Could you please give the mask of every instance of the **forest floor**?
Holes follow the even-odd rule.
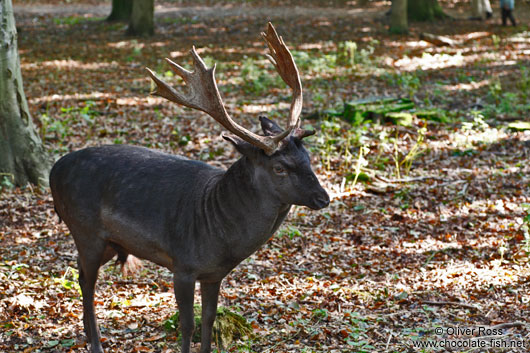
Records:
[[[530,121],[530,4],[517,1],[519,27],[501,27],[498,12],[488,21],[467,21],[468,3],[440,2],[454,18],[434,23],[411,23],[408,36],[388,35],[387,17],[388,3],[375,1],[363,8],[352,2],[321,7],[301,2],[286,6],[231,2],[213,7],[206,2],[185,3],[157,2],[156,35],[150,38],[127,38],[125,24],[102,21],[110,9],[106,1],[88,0],[85,4],[26,0],[16,2],[15,11],[25,91],[34,121],[50,154],[56,159],[70,151],[93,145],[124,143],[146,146],[227,167],[239,157],[219,135],[223,130],[208,117],[148,95],[152,87],[144,68],[148,67],[178,86],[163,58],[189,64],[188,50],[195,45],[207,63],[217,62],[217,78],[224,100],[235,119],[256,132],[259,112],[285,123],[291,95],[265,58],[265,46],[258,35],[270,19],[292,49],[301,72],[304,91],[303,125],[312,125],[318,133],[307,140],[317,175],[333,199],[329,207],[318,212],[295,206],[281,229],[256,253],[233,270],[222,284],[220,304],[240,313],[253,325],[255,335],[241,338],[225,350],[235,352],[432,352],[434,347],[417,348],[417,344],[455,344],[455,351],[492,352],[527,352],[530,348],[530,233],[530,131],[513,123]],[[55,216],[49,189],[38,187],[13,188],[5,176],[0,185],[0,352],[76,352],[86,350],[82,328],[82,305],[76,282],[76,249],[67,228]],[[176,311],[170,272],[145,262],[142,272],[124,278],[112,264],[101,269],[96,296],[96,309],[106,352],[167,352],[178,348],[177,333],[164,329],[164,322]],[[412,119],[400,125],[376,114],[371,121],[346,121],[339,116],[346,102],[385,97],[409,98],[415,107],[408,110]],[[455,45],[439,47],[418,38],[425,32],[448,37]],[[454,329],[475,328],[473,334]]]

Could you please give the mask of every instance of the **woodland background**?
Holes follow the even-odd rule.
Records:
[[[45,147],[53,159],[86,146],[123,143],[146,146],[226,167],[239,156],[219,135],[223,130],[211,118],[148,95],[152,87],[143,67],[149,67],[168,80],[178,85],[162,58],[190,64],[189,50],[194,44],[208,64],[217,63],[217,77],[223,97],[236,121],[257,132],[257,114],[264,113],[284,125],[291,95],[264,55],[266,51],[259,34],[271,20],[292,50],[302,76],[305,96],[302,124],[314,126],[318,133],[307,140],[317,175],[334,199],[328,208],[317,212],[296,206],[283,226],[262,249],[236,268],[224,281],[219,302],[249,320],[254,333],[240,338],[225,349],[230,352],[386,352],[431,351],[412,348],[412,342],[460,338],[435,335],[435,327],[501,326],[505,340],[524,340],[529,347],[530,158],[530,2],[516,1],[517,27],[501,27],[498,2],[493,0],[494,17],[483,21],[469,20],[470,2],[462,0],[439,0],[441,7],[452,17],[432,22],[410,22],[408,35],[389,34],[388,24],[389,1],[155,1],[155,34],[150,37],[127,37],[125,23],[103,21],[110,12],[110,1],[20,0],[14,4],[24,88],[34,122]],[[15,187],[8,175],[1,175],[0,191],[0,352],[76,352],[85,350],[80,296],[76,282],[76,249],[66,227],[55,217],[49,188],[38,186]],[[167,321],[176,310],[170,272],[145,262],[142,272],[124,277],[110,264],[100,271],[95,306],[107,352],[162,352],[178,350],[178,338]],[[451,45],[441,46],[419,39],[423,32],[448,39]],[[496,352],[524,352],[528,349],[491,349]]]

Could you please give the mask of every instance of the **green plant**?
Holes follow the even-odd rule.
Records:
[[[486,96],[486,104],[482,112],[486,116],[490,118],[495,118],[497,115],[502,114],[508,115],[516,117],[525,116],[530,109],[530,105],[528,102],[528,93],[530,89],[530,79],[529,70],[523,66],[520,69],[520,76],[516,83],[517,90],[513,91],[514,92],[505,91],[499,77],[493,77],[488,86],[488,93]]]
[[[64,121],[51,118],[48,114],[42,114],[40,117],[41,124],[40,133],[44,143],[47,140],[62,140],[68,133],[68,128]]]
[[[243,86],[245,90],[261,95],[273,87],[278,87],[284,85],[279,75],[270,72],[260,65],[252,58],[245,58],[242,63],[241,68],[241,77],[243,81]]]
[[[469,122],[463,122],[462,125],[462,130],[467,131],[484,131],[489,128],[489,125],[484,121],[484,117],[480,111],[471,111],[471,116],[473,117],[473,121]]]
[[[290,240],[291,239],[298,236],[298,237],[303,235],[302,234],[300,231],[300,230],[293,226],[289,225],[287,226],[282,228],[278,231],[277,236],[279,238],[286,236],[288,236]]]
[[[521,229],[523,233],[524,238],[523,243],[523,250],[527,253],[525,254],[530,255],[530,203],[522,203],[521,206],[524,211],[526,214],[523,218],[523,223],[521,227]]]
[[[143,46],[143,44],[139,43],[136,39],[132,39],[130,42],[132,49],[131,53],[125,58],[126,61],[131,62],[135,61],[137,57],[141,55]]]
[[[396,129],[396,134],[394,140],[394,151],[393,156],[396,173],[397,178],[400,179],[402,174],[401,171],[403,166],[404,170],[404,175],[408,175],[412,166],[412,163],[423,153],[425,149],[423,146],[424,142],[425,134],[427,130],[425,126],[417,130],[417,137],[415,142],[411,149],[403,157],[398,146],[399,135],[399,131]]]
[[[349,333],[346,339],[346,343],[350,346],[354,347],[355,351],[360,352],[366,352],[375,350],[375,347],[369,344],[369,338],[367,334],[369,327],[366,319],[356,312],[346,311],[344,314],[346,320],[350,323],[346,329]]]
[[[416,92],[420,89],[422,85],[420,77],[415,73],[404,73],[400,75],[399,74],[397,81],[398,84],[401,88],[406,90],[410,98],[412,99]]]
[[[356,42],[350,41],[347,41],[339,43],[339,51],[338,62],[345,64],[352,68],[355,66],[356,60],[355,62],[356,56],[357,46]]]
[[[364,48],[361,48],[356,56],[356,63],[362,64],[366,66],[372,66],[374,63],[372,58],[375,50],[375,46],[380,43],[379,42],[378,40],[372,39],[368,45]]]
[[[491,38],[492,38],[492,42],[495,48],[498,49],[501,41],[500,37],[494,34],[493,34]]]
[[[498,103],[499,98],[502,92],[502,84],[498,76],[494,76],[490,81],[488,85],[488,98],[494,102],[494,103]]]
[[[320,126],[321,130],[321,133],[317,139],[318,149],[324,162],[325,167],[328,171],[331,170],[331,160],[339,142],[339,133],[341,130],[341,126],[335,118],[330,118],[322,121]]]
[[[14,188],[14,175],[10,173],[0,173],[0,193],[4,190],[9,190]]]
[[[252,336],[253,332],[253,329],[251,325],[244,317],[225,307],[217,307],[217,312],[212,332],[213,340],[218,348],[222,350],[231,345],[237,339],[247,336]],[[193,342],[200,342],[201,328],[201,305],[194,305],[194,310],[195,330],[192,339]],[[173,332],[178,331],[179,323],[179,313],[178,311],[165,321],[163,325],[166,330]]]
[[[517,87],[518,87],[520,91],[522,96],[525,98],[527,98],[530,91],[530,70],[525,66],[521,66],[520,69],[520,77],[517,83]]]
[[[64,289],[70,290],[73,289],[75,290],[80,294],[78,295],[82,295],[81,289],[79,285],[79,274],[77,270],[70,267],[69,266],[61,278],[56,278],[55,277],[54,282],[62,285]]]
[[[317,321],[323,321],[328,319],[329,315],[329,313],[327,309],[323,309],[317,308],[312,311],[313,315],[313,318],[317,319]]]
[[[54,24],[59,25],[76,25],[82,23],[98,21],[102,21],[104,19],[100,17],[95,17],[73,16],[67,16],[69,17],[55,18],[53,20]]]
[[[367,145],[362,145],[359,149],[359,151],[357,160],[355,168],[355,174],[354,179],[352,184],[354,185],[358,182],[357,181],[361,175],[361,168],[366,166],[368,165],[368,161],[364,158],[366,155],[370,150]]]
[[[321,54],[317,55],[314,53],[309,53],[305,51],[299,51],[293,50],[292,53],[294,59],[297,65],[301,71],[309,73],[323,73],[334,72],[337,66],[337,53]]]
[[[98,111],[94,110],[95,102],[90,100],[86,100],[81,107],[61,107],[59,116],[55,118],[46,113],[42,114],[40,117],[41,124],[40,133],[44,141],[49,140],[53,140],[62,142],[66,137],[72,135],[72,128],[75,126],[83,125],[91,127],[94,126],[96,117],[100,114]]]

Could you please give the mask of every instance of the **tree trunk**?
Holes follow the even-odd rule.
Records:
[[[29,182],[44,185],[48,184],[48,172],[50,163],[41,141],[36,131],[30,116],[27,103],[23,89],[21,72],[17,46],[17,35],[11,0],[0,0],[0,129],[0,180],[7,176],[15,185],[23,185]]]
[[[112,0],[112,9],[110,14],[106,20],[109,21],[129,21],[132,13],[132,8],[133,0]]]
[[[128,34],[133,35],[146,36],[154,34],[154,0],[131,0],[133,1],[131,18],[130,19],[128,30]]]
[[[442,9],[437,0],[408,0],[407,12],[408,12],[408,20],[425,21],[432,21],[435,19],[445,18],[446,16]]]
[[[402,34],[408,32],[407,9],[407,0],[393,0],[392,2],[390,24],[390,33]]]

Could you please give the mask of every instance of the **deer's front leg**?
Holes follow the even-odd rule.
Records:
[[[218,301],[218,297],[221,281],[218,282],[210,283],[201,282],[202,313],[201,334],[201,353],[211,353],[211,348],[212,328],[215,320]]]
[[[181,353],[190,353],[190,346],[194,328],[194,315],[193,310],[194,296],[195,280],[196,279],[175,274],[174,275],[174,291],[179,311],[182,340]]]

